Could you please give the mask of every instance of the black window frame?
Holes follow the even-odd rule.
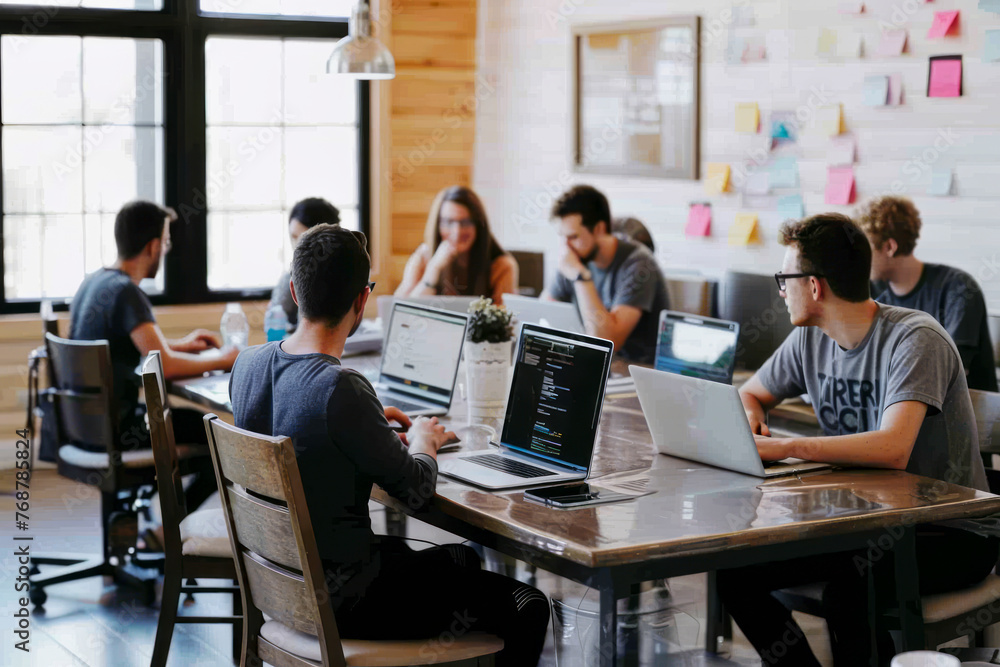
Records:
[[[154,305],[172,305],[269,299],[271,288],[236,290],[209,290],[207,282],[207,204],[194,205],[207,191],[207,140],[205,70],[205,43],[210,36],[329,39],[331,52],[336,40],[348,34],[348,17],[329,18],[325,17],[200,13],[198,0],[163,0],[162,10],[129,10],[23,5],[0,5],[0,35],[149,38],[163,41],[164,90],[164,204],[172,207],[188,221],[171,225],[172,249],[165,257],[164,293],[149,296]],[[359,80],[357,99],[358,135],[358,217],[360,229],[370,238],[370,83]],[[5,286],[3,184],[0,180],[0,314],[39,312],[40,300],[7,300]],[[68,299],[54,302],[56,310],[68,309]],[[2,136],[0,132],[0,175],[2,171]]]

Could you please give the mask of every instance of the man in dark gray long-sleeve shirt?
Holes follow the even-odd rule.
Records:
[[[356,639],[416,639],[432,637],[449,630],[460,616],[466,628],[493,633],[504,639],[505,648],[497,657],[497,665],[535,665],[543,645],[548,621],[548,602],[540,592],[506,577],[479,570],[477,557],[470,548],[457,545],[414,551],[400,541],[373,534],[367,505],[373,484],[377,484],[416,512],[433,500],[437,473],[436,450],[455,434],[446,432],[434,417],[410,419],[396,408],[382,408],[370,383],[360,373],[341,367],[340,360],[347,337],[358,328],[373,284],[368,282],[370,263],[363,234],[323,223],[303,233],[295,250],[290,291],[299,308],[299,327],[289,338],[245,350],[237,360],[229,386],[236,425],[258,433],[291,436],[312,523],[341,637]],[[388,424],[390,418],[409,428],[403,440]]]

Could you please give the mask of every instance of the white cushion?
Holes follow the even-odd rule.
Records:
[[[1000,599],[1000,577],[995,574],[989,574],[984,580],[969,588],[957,591],[933,595],[922,596],[924,622],[932,623],[967,614]]]
[[[110,465],[110,458],[107,452],[93,452],[82,449],[74,445],[64,445],[58,451],[59,457],[67,463],[76,467],[99,470],[109,469]],[[152,449],[122,451],[122,465],[127,468],[150,467],[155,464]],[[177,458],[188,458],[194,453],[191,447],[185,446],[177,446]]]
[[[465,660],[498,652],[503,649],[503,641],[492,635],[471,631],[448,642],[441,639],[395,640],[342,640],[342,646],[348,667],[395,667],[412,664],[430,665]],[[294,630],[277,621],[270,620],[262,625],[260,635],[268,641],[287,652],[315,662],[321,662],[320,644],[317,637]]]
[[[182,543],[182,554],[186,555],[225,558],[232,558],[232,550],[222,509],[199,509],[183,519],[180,524],[180,531]]]

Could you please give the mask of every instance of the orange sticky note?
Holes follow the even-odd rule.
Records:
[[[736,108],[736,131],[744,133],[757,133],[759,128],[759,108],[757,103],[739,103]]]
[[[751,243],[760,243],[761,241],[759,234],[757,214],[751,213],[741,213],[736,215],[734,225],[730,228],[729,239],[729,245],[747,245]]]
[[[720,194],[726,192],[728,188],[730,176],[730,165],[725,163],[708,163],[707,168],[708,173],[705,182],[705,190],[707,194]]]
[[[711,206],[708,204],[692,204],[690,207],[688,220],[685,229],[685,234],[689,236],[700,236],[707,237],[711,235]]]
[[[927,97],[957,97],[962,95],[962,56],[943,56],[941,57],[932,57],[929,62],[929,69]]]
[[[937,38],[944,37],[958,25],[959,11],[943,11],[941,12],[935,12],[932,25],[927,35],[928,38]]]
[[[828,170],[828,176],[825,194],[825,203],[835,205],[847,205],[853,203],[855,198],[855,183],[853,167],[830,167]]]

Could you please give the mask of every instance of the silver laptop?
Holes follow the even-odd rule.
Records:
[[[442,474],[489,489],[507,489],[584,479],[589,475],[603,404],[606,382],[613,354],[613,342],[602,339],[525,324],[521,330],[514,371],[500,440],[495,451],[471,452],[438,462]]]
[[[735,322],[679,312],[664,310],[660,314],[654,366],[657,370],[731,384],[734,370],[740,326]]]
[[[577,333],[585,333],[585,329],[576,304],[541,299],[504,293],[503,297],[505,306],[512,311],[519,322],[535,324],[555,329]]]
[[[660,453],[690,460],[762,478],[767,478],[829,468],[829,464],[789,459],[764,465],[760,457],[736,387],[730,385],[699,378],[674,374],[631,365],[629,369],[634,380],[640,403],[655,444]]]
[[[406,302],[459,313],[468,313],[468,309],[470,304],[481,297],[477,296],[436,295],[430,296],[420,296],[394,297],[396,301]]]
[[[411,416],[445,415],[450,408],[468,322],[467,315],[396,301],[393,306],[386,332],[378,378],[374,385],[382,405],[396,407]]]

